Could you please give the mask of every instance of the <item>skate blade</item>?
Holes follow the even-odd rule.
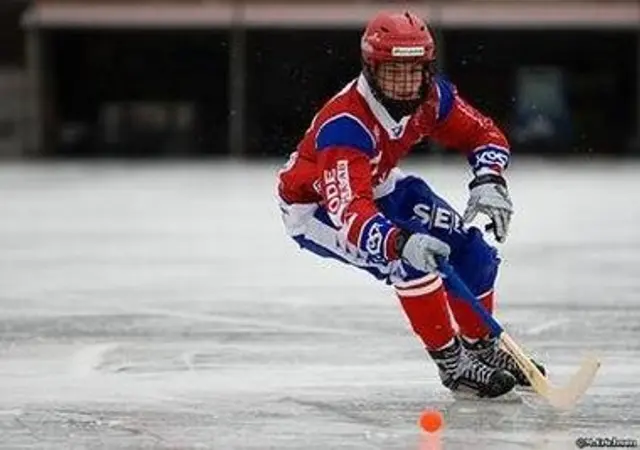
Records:
[[[464,401],[477,401],[495,403],[522,403],[523,401],[521,395],[514,389],[500,396],[496,397],[480,397],[473,392],[469,391],[452,391],[452,395],[455,400]]]

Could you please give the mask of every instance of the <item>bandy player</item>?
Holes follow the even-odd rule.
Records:
[[[411,12],[395,13],[381,12],[369,22],[361,39],[362,72],[320,109],[286,166],[279,172],[278,189],[279,202],[287,232],[303,248],[323,257],[334,258],[369,272],[377,278],[393,286],[410,324],[438,368],[443,385],[455,393],[461,392],[480,397],[498,397],[511,391],[516,385],[527,386],[528,382],[509,354],[499,347],[496,339],[489,336],[488,329],[465,302],[455,297],[438,273],[437,258],[446,258],[488,310],[493,311],[495,282],[499,263],[496,249],[488,244],[478,228],[466,225],[479,213],[489,216],[496,241],[505,242],[513,209],[504,175],[510,156],[509,144],[495,124],[459,96],[455,87],[435,71],[435,43],[424,22]],[[474,176],[469,185],[470,196],[463,218],[421,178],[404,174],[396,165],[416,143],[428,137],[448,148],[456,148],[465,153]]]

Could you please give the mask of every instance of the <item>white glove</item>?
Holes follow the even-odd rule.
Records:
[[[426,234],[416,233],[409,236],[401,252],[401,257],[413,267],[424,272],[436,272],[438,268],[437,258],[442,258],[447,259],[451,251],[449,245],[442,241]]]
[[[470,191],[470,197],[465,211],[463,217],[463,221],[467,223],[472,222],[478,213],[482,213],[490,218],[492,223],[487,229],[492,229],[497,241],[503,243],[506,239],[513,210],[513,206],[507,188],[506,182],[502,176],[491,174],[484,174],[476,177],[469,185]]]

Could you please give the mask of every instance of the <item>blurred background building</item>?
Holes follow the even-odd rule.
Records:
[[[91,157],[194,156],[281,157],[291,152],[320,104],[359,72],[359,36],[366,21],[381,8],[410,8],[430,22],[439,44],[439,65],[472,103],[495,118],[508,134],[516,151],[545,155],[590,155],[625,156],[640,155],[640,3],[635,0],[462,0],[411,2],[264,0],[227,1],[207,0],[3,0],[0,4],[0,155],[11,157]],[[425,141],[415,154],[441,151]]]

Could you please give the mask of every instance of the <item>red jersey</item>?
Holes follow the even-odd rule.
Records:
[[[316,115],[286,167],[279,174],[279,194],[286,203],[317,203],[325,208],[335,226],[341,229],[349,243],[382,260],[397,259],[393,237],[399,230],[379,212],[374,200],[394,189],[388,184],[389,174],[414,145],[428,137],[448,148],[455,148],[465,153],[474,172],[491,171],[500,173],[507,167],[510,153],[507,140],[491,119],[483,115],[461,98],[453,85],[441,77],[436,77],[424,103],[411,115],[396,122],[375,98],[364,76],[360,75],[325,104]]]

